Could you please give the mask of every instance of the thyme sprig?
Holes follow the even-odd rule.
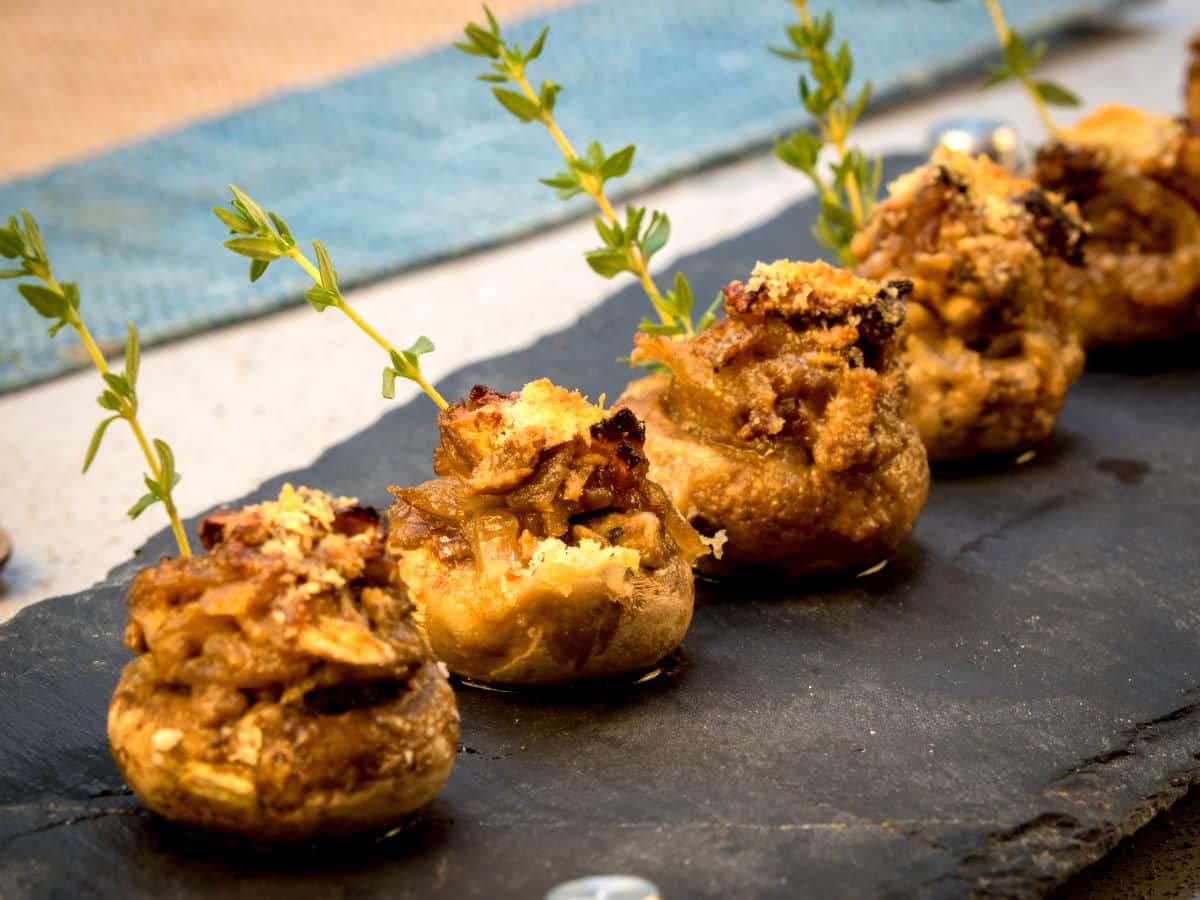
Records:
[[[135,519],[152,504],[162,502],[168,516],[181,556],[191,556],[190,547],[173,499],[173,490],[180,480],[171,448],[161,439],[148,440],[138,418],[139,406],[137,383],[140,367],[140,340],[133,322],[128,322],[123,371],[117,374],[111,370],[86,325],[80,311],[80,293],[76,283],[57,280],[53,273],[44,241],[36,220],[27,210],[20,210],[20,220],[10,215],[7,227],[0,227],[0,256],[19,262],[19,268],[0,270],[0,279],[32,278],[41,283],[26,281],[17,285],[17,289],[34,311],[52,322],[48,330],[51,338],[68,325],[77,333],[106,386],[97,399],[98,406],[110,413],[95,429],[86,450],[82,470],[85,474],[94,460],[109,426],[118,419],[127,422],[145,457],[150,473],[142,477],[148,491],[126,513]]]
[[[225,248],[250,259],[249,280],[254,283],[265,273],[272,262],[285,258],[294,261],[311,277],[313,284],[305,293],[305,299],[318,313],[335,306],[387,352],[391,364],[383,369],[382,394],[387,400],[395,397],[395,379],[404,378],[417,383],[439,408],[445,409],[448,405],[440,393],[423,377],[419,358],[435,349],[433,341],[421,335],[407,349],[397,349],[357,313],[345,299],[340,289],[336,270],[324,245],[319,241],[312,242],[316,263],[311,262],[297,244],[287,223],[276,213],[267,211],[242,190],[230,184],[231,195],[230,208],[216,207],[212,211],[235,236],[224,243]]]
[[[873,211],[882,175],[882,159],[867,157],[861,150],[847,145],[851,128],[863,113],[871,94],[871,81],[867,81],[852,100],[847,92],[853,73],[853,59],[846,40],[831,48],[835,22],[831,12],[814,19],[807,7],[807,0],[792,0],[801,21],[786,28],[791,47],[770,49],[775,55],[805,64],[809,72],[798,77],[799,98],[815,122],[815,131],[803,130],[775,142],[775,156],[806,175],[816,189],[821,208],[812,230],[819,243],[835,253],[842,266],[854,264],[848,245],[856,232],[864,226]],[[823,174],[821,152],[831,147],[834,157]]]
[[[1081,104],[1078,96],[1060,84],[1049,80],[1035,80],[1031,72],[1045,53],[1046,46],[1043,41],[1029,49],[1019,34],[1009,28],[998,0],[982,0],[989,14],[999,43],[1003,52],[1003,64],[995,69],[982,86],[986,88],[1013,78],[1020,82],[1030,97],[1041,121],[1050,135],[1057,135],[1059,130],[1049,113],[1046,105],[1075,106]]]
[[[634,162],[636,147],[630,144],[608,155],[598,140],[590,143],[583,154],[578,154],[555,120],[554,111],[562,85],[545,79],[535,91],[526,74],[527,66],[541,55],[549,29],[544,27],[527,50],[505,40],[495,17],[485,3],[486,27],[472,22],[465,27],[466,40],[453,45],[468,55],[490,59],[489,71],[478,76],[479,80],[495,85],[492,91],[498,103],[522,123],[538,122],[550,133],[566,165],[566,169],[538,181],[555,190],[558,197],[565,200],[584,193],[593,199],[601,213],[592,220],[603,245],[584,254],[590,268],[606,279],[628,271],[639,281],[660,321],[643,320],[638,327],[644,332],[678,336],[692,335],[707,328],[715,319],[720,295],[696,323],[691,319],[695,298],[684,274],[676,273],[673,289],[659,290],[648,269],[651,260],[669,241],[671,226],[667,213],[627,205],[623,220],[606,195],[606,183],[626,175]],[[499,86],[511,83],[517,90]]]

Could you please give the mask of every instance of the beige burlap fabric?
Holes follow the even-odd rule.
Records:
[[[219,114],[289,88],[320,82],[401,54],[418,51],[451,39],[468,20],[482,17],[477,0],[187,0],[5,0],[0,3],[0,85],[4,90],[4,151],[0,156],[0,179],[32,173],[202,117]],[[505,19],[566,4],[571,0],[489,0],[494,13]]]

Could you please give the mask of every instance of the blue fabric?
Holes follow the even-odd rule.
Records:
[[[148,344],[297,303],[308,282],[296,267],[277,263],[257,285],[247,283],[246,264],[220,247],[225,232],[208,210],[226,201],[226,182],[235,182],[287,219],[299,240],[322,239],[347,286],[537,230],[588,209],[583,197],[564,205],[534,179],[560,169],[553,145],[539,125],[521,125],[495,104],[487,85],[473,80],[482,62],[448,48],[410,57],[316,88],[295,92],[34,177],[0,185],[0,212],[26,207],[38,216],[59,279],[79,281],[85,317],[98,339],[120,345],[128,318],[135,320]],[[756,148],[806,120],[794,90],[798,66],[765,53],[765,44],[779,44],[795,12],[784,0],[595,0],[514,24],[505,30],[526,44],[546,20],[552,25],[545,53],[529,70],[532,80],[551,79],[565,85],[556,112],[566,133],[581,145],[599,137],[610,151],[631,142],[638,145],[637,161],[621,188],[635,190],[718,159]],[[912,92],[994,54],[994,38],[982,4],[969,0],[946,4],[920,0],[845,0],[836,4],[839,33],[852,35],[858,76],[874,80],[877,99]],[[68,331],[51,343],[43,321],[0,281],[0,391],[35,381],[77,366],[84,360]],[[1011,23],[1026,35],[1045,33],[1120,0],[1004,0]]]

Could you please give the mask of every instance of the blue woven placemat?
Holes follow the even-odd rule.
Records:
[[[323,239],[348,286],[530,232],[588,209],[582,200],[564,206],[534,180],[561,167],[547,136],[535,125],[521,126],[497,107],[486,86],[473,79],[481,64],[451,49],[440,49],[200,123],[33,177],[0,185],[0,212],[27,207],[39,217],[59,277],[79,281],[88,324],[101,341],[122,341],[127,318],[137,322],[146,343],[181,336],[295,303],[308,283],[299,270],[277,265],[257,286],[248,284],[244,265],[221,248],[224,232],[209,210],[226,199],[225,183],[234,181],[286,217],[298,237]],[[782,0],[594,0],[508,26],[513,36],[527,42],[544,21],[552,26],[546,50],[530,74],[565,84],[556,112],[566,132],[581,143],[598,136],[609,149],[636,142],[638,162],[622,186],[633,190],[722,157],[757,147],[805,120],[795,92],[796,66],[765,53],[765,44],[778,44],[794,10]],[[874,80],[877,98],[917,90],[994,53],[994,38],[981,3],[940,4],[924,0],[846,0],[835,5],[840,33],[852,35],[858,76]],[[68,334],[51,343],[40,319],[0,282],[0,391],[62,373],[82,362]],[[1046,33],[1121,0],[1005,0],[1009,20],[1025,34]]]

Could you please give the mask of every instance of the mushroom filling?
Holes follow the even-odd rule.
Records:
[[[398,699],[412,689],[407,678],[392,677],[365,682],[336,684],[312,689],[303,696],[305,710],[316,715],[335,716],[357,709],[390,703]]]
[[[911,289],[909,281],[869,282],[822,263],[779,263],[758,266],[747,283],[734,282],[723,288],[727,316],[703,334],[683,342],[639,333],[633,359],[662,361],[673,373],[663,404],[676,423],[704,440],[794,456],[799,463],[840,470],[869,468],[897,450],[887,428],[888,413],[902,404],[901,375],[895,363],[893,334],[905,319],[901,297]],[[897,390],[887,388],[889,378]]]
[[[412,488],[390,488],[397,499],[390,513],[389,549],[401,553],[428,546],[439,561],[451,566],[474,565],[480,577],[497,577],[533,566],[549,546],[607,548],[636,567],[658,568],[680,553],[692,558],[705,551],[696,534],[678,514],[660,486],[647,479],[643,424],[627,409],[605,412],[575,393],[542,381],[529,384],[521,393],[501,394],[478,385],[466,400],[454,404],[440,415],[441,446],[435,452],[434,469],[440,477]]]

